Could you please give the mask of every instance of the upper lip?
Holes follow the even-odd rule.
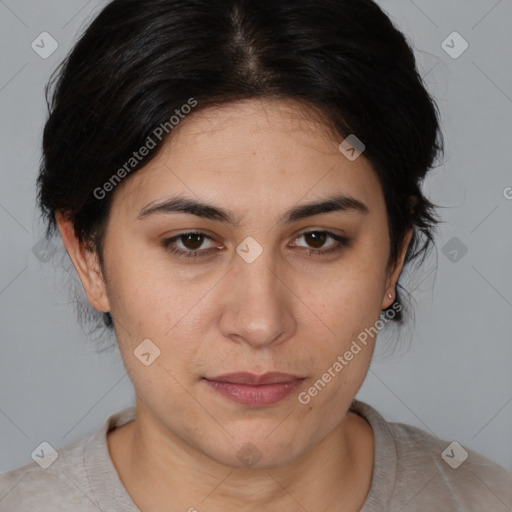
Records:
[[[212,381],[234,383],[252,385],[257,385],[277,383],[286,383],[305,378],[300,376],[279,372],[269,372],[259,375],[254,374],[247,372],[237,372],[235,373],[225,374],[206,379]]]

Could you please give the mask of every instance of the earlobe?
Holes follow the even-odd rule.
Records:
[[[108,312],[110,309],[105,282],[96,251],[78,240],[74,228],[73,223],[71,218],[63,212],[56,212],[55,218],[65,247],[72,261],[74,267],[79,277],[87,297],[92,306],[99,311]]]
[[[407,231],[404,237],[401,250],[396,262],[391,271],[386,282],[385,292],[381,307],[381,309],[385,309],[392,305],[395,299],[395,293],[396,285],[403,269],[406,254],[414,232],[412,227],[407,230]]]

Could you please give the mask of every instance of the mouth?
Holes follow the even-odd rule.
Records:
[[[277,372],[269,372],[261,375],[257,375],[246,372],[237,372],[204,379],[209,388],[218,393],[223,397],[239,404],[256,407],[260,407],[276,403],[288,396],[301,385],[305,378],[295,375]]]

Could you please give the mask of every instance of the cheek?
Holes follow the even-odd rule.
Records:
[[[307,301],[329,329],[325,330],[326,336],[315,336],[316,370],[316,379],[320,379],[317,389],[311,390],[313,394],[318,393],[318,397],[312,398],[312,405],[317,406],[339,400],[348,395],[355,394],[366,376],[373,352],[381,309],[381,304],[385,281],[385,264],[387,252],[375,246],[374,250],[355,251],[336,269],[331,273],[328,279],[322,279],[321,286],[308,286]],[[302,328],[308,333],[308,326],[306,322]]]
[[[204,308],[213,301],[207,294],[212,285],[207,279],[202,283],[191,283],[177,277],[170,269],[160,267],[147,260],[142,260],[133,258],[132,262],[126,259],[110,273],[109,286],[109,295],[111,310],[115,320],[117,341],[127,370],[137,390],[147,390],[162,389],[164,382],[169,387],[175,386],[174,376],[182,383],[188,383],[194,368],[202,365],[205,353],[202,346],[208,342],[207,329],[211,327],[211,320]],[[148,344],[150,354],[149,359],[153,361],[153,354],[157,354],[157,358],[147,367],[137,358],[135,352],[140,353],[139,347],[143,342]],[[150,339],[151,343],[143,341]]]
[[[369,257],[359,252],[353,254],[321,279],[315,283],[305,281],[303,286],[308,288],[307,299],[329,327],[336,333],[343,333],[345,339],[347,335],[355,335],[363,328],[374,322],[378,319],[386,277],[384,259],[380,258]]]
[[[164,266],[161,261],[152,261],[147,258],[148,251],[139,251],[140,257],[133,250],[129,257],[118,258],[118,265],[112,265],[112,269],[109,273],[108,292],[111,309],[117,320],[120,328],[120,334],[123,339],[129,336],[134,342],[147,338],[163,339],[192,306],[193,300],[200,291],[198,287],[177,278],[170,266]]]

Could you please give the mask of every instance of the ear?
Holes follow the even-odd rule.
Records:
[[[385,309],[394,303],[395,299],[395,291],[397,282],[403,269],[406,252],[412,238],[413,232],[413,228],[411,227],[406,231],[400,252],[393,267],[389,270],[389,274],[386,281],[383,300],[382,299],[381,309]],[[389,296],[391,293],[391,299]]]
[[[92,306],[97,310],[105,312],[111,311],[106,291],[106,285],[101,269],[96,251],[80,242],[76,236],[72,220],[62,212],[57,212],[55,216],[58,227],[61,234],[64,245],[78,274],[87,297]]]

